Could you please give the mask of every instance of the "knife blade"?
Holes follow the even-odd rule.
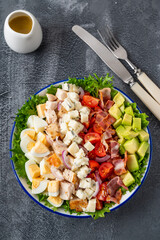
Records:
[[[157,118],[159,121],[160,119],[160,105],[142,88],[138,83],[134,81],[133,77],[131,75],[121,62],[106,48],[103,44],[92,35],[84,29],[81,27],[77,25],[76,25],[72,27],[72,31],[78,36],[87,44],[92,48],[92,49],[102,60],[121,80],[130,85],[130,86],[132,90],[141,100],[148,108]]]

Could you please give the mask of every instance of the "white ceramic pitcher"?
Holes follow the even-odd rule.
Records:
[[[24,10],[16,10],[8,15],[5,21],[4,26],[4,36],[7,43],[10,48],[16,52],[21,53],[27,53],[31,52],[35,50],[40,46],[42,39],[42,30],[40,25],[36,18],[29,12]],[[32,26],[30,32],[26,34],[14,31],[9,25],[10,21],[17,17],[21,17],[19,16],[26,16],[30,18],[32,22]]]

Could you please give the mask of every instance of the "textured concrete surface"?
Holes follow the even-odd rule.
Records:
[[[32,201],[20,187],[12,171],[9,159],[9,140],[11,129],[17,109],[20,108],[25,101],[29,96],[45,86],[55,81],[65,79],[69,76],[83,77],[95,72],[99,75],[103,75],[107,72],[111,72],[108,68],[91,49],[72,33],[71,28],[74,24],[78,24],[84,27],[98,38],[96,30],[97,26],[102,25],[107,22],[121,43],[126,47],[133,62],[147,73],[160,88],[160,0],[91,0],[87,1],[83,0],[47,0],[42,1],[34,0],[0,0],[0,57],[0,134],[1,138],[0,143],[0,174],[1,180],[0,185],[1,189],[0,206],[0,239],[6,240],[25,240],[30,239],[34,240],[49,239],[61,240],[74,239],[102,239],[123,240],[128,239],[133,240],[137,239],[144,240],[150,239],[155,240],[159,239],[160,229],[160,213],[159,209],[160,197],[160,124],[152,114],[132,92],[129,88],[115,77],[114,84],[133,98],[138,104],[141,109],[149,115],[150,124],[150,128],[153,140],[153,157],[151,167],[148,175],[142,187],[134,197],[121,208],[106,216],[106,218],[95,221],[91,219],[79,219],[65,218],[51,213],[45,210]],[[24,9],[28,10],[34,14],[40,22],[44,35],[41,47],[35,52],[25,55],[18,54],[9,49],[4,40],[3,33],[3,24],[6,16],[12,11],[17,9]]]

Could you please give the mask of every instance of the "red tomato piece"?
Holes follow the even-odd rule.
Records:
[[[113,164],[108,162],[105,162],[101,164],[99,168],[99,173],[101,178],[104,179],[105,179],[111,175],[114,169],[114,168]]]
[[[93,116],[90,121],[90,126],[92,126],[95,122],[96,118],[97,117]]]
[[[98,170],[100,166],[99,163],[93,160],[89,160],[89,167],[91,168],[91,172],[94,172],[97,168]]]
[[[104,157],[106,155],[106,151],[104,146],[101,142],[97,142],[95,146],[95,154],[99,157]]]
[[[90,125],[90,124],[89,120],[88,122],[84,122],[83,125],[88,129]]]
[[[89,95],[91,94],[87,91],[85,91],[84,95]]]
[[[94,110],[98,112],[103,110],[98,106],[96,106]]]
[[[100,135],[98,133],[90,132],[86,134],[84,138],[85,142],[89,141],[94,144],[95,143],[99,142],[101,139]]]
[[[98,106],[100,99],[87,95],[84,95],[83,97],[83,101],[86,105],[87,106],[92,108],[96,108],[94,107]]]
[[[96,156],[94,148],[92,151],[88,152],[88,158],[91,159],[95,159]]]
[[[93,128],[94,132],[101,134],[102,134],[102,128],[99,124],[95,123],[94,122]]]
[[[96,210],[101,210],[103,207],[103,201],[102,201],[97,198],[96,199]]]
[[[105,182],[100,185],[100,190],[97,195],[97,199],[101,201],[106,201],[106,198],[108,194],[107,191],[107,182]]]
[[[85,134],[84,132],[81,132],[78,134],[80,138],[81,137],[83,139],[82,144],[85,144],[84,140]]]

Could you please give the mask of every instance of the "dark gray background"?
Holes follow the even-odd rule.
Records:
[[[123,240],[128,239],[132,240],[139,239],[159,239],[160,229],[160,140],[159,136],[160,132],[160,124],[152,114],[132,92],[128,87],[115,77],[114,81],[114,85],[127,93],[133,100],[137,102],[140,108],[149,115],[150,125],[153,142],[153,155],[151,167],[146,180],[142,187],[132,199],[119,209],[109,214],[103,219],[99,219],[95,221],[92,219],[75,219],[62,217],[45,210],[32,201],[24,192],[19,185],[12,171],[9,159],[9,138],[16,111],[20,108],[25,101],[29,96],[45,86],[55,81],[65,79],[69,76],[78,77],[83,77],[94,72],[101,76],[111,71],[108,68],[90,48],[79,39],[71,30],[72,26],[75,24],[81,25],[98,38],[96,30],[96,25],[103,25],[106,21],[112,29],[119,40],[126,48],[132,61],[147,73],[160,88],[160,11],[159,0],[94,0],[87,1],[83,0],[46,0],[42,1],[34,0],[0,0],[0,28],[1,31],[0,42],[0,133],[1,137],[0,144],[1,149],[0,156],[1,195],[0,200],[1,205],[0,210],[1,217],[0,232],[0,239],[7,240],[34,239],[53,239],[57,240],[78,239],[104,239]],[[3,24],[6,17],[10,12],[17,9],[26,9],[35,15],[41,24],[43,31],[43,41],[41,47],[33,53],[24,55],[16,53],[9,49],[4,40],[3,33]]]

